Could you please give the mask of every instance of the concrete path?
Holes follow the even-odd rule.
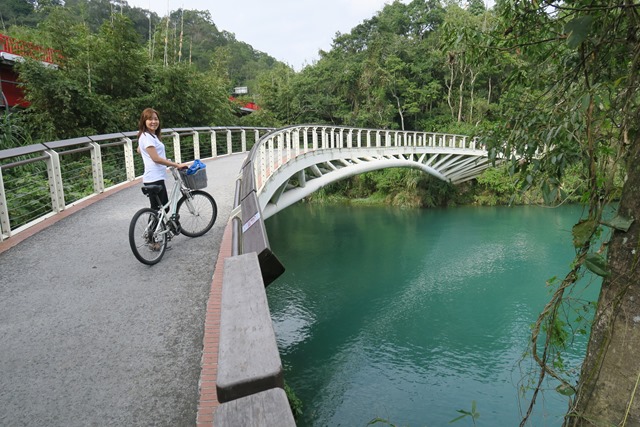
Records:
[[[43,229],[17,244],[14,237],[0,244],[0,426],[192,426],[196,424],[206,308],[220,245],[232,206],[236,180],[245,155],[233,155],[208,162],[208,191],[215,197],[218,208],[218,218],[213,229],[203,237],[192,239],[181,235],[173,239],[162,261],[151,267],[139,263],[130,251],[128,240],[128,223],[136,210],[149,204],[137,183],[93,203]]]

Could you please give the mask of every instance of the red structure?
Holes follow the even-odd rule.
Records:
[[[230,95],[229,99],[233,102],[239,106],[239,110],[241,114],[249,114],[260,109],[260,108],[256,103],[252,102],[248,102],[242,101]]]
[[[28,58],[35,59],[55,67],[61,56],[58,51],[50,48],[46,48],[27,42],[15,39],[6,35],[0,34],[0,90],[2,94],[2,98],[0,98],[0,106],[19,107],[25,107],[29,105],[23,98],[24,93],[18,82],[18,75],[13,69],[14,64]]]

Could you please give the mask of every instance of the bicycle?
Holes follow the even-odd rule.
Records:
[[[129,241],[132,252],[139,261],[148,265],[154,265],[161,260],[167,248],[167,242],[180,233],[190,237],[199,237],[208,232],[213,226],[217,217],[217,206],[213,197],[207,192],[192,187],[202,188],[201,186],[182,171],[178,172],[175,167],[170,167],[174,180],[168,203],[159,209],[155,209],[148,207],[141,209],[134,214],[129,227]],[[161,188],[159,185],[142,186],[142,191],[148,198],[155,197],[158,205],[161,205],[158,194]],[[203,187],[206,186],[206,174]],[[192,186],[186,184],[187,179]]]

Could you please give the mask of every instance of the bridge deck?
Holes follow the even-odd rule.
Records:
[[[23,426],[148,425],[161,426],[195,425],[199,400],[206,407],[198,422],[209,422],[217,397],[204,387],[213,383],[216,366],[212,354],[202,354],[203,349],[216,343],[215,328],[216,291],[209,298],[214,270],[232,206],[236,178],[245,155],[233,155],[208,162],[208,191],[216,198],[219,212],[215,226],[207,235],[195,239],[179,236],[174,239],[160,264],[148,268],[133,257],[128,244],[128,224],[134,212],[148,203],[137,183],[59,220],[16,245],[19,235],[0,244],[0,425]],[[210,316],[206,335],[205,316]],[[199,384],[202,380],[203,394],[201,399]]]

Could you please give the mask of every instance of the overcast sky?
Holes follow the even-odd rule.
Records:
[[[318,50],[329,50],[336,33],[349,33],[352,28],[373,16],[392,0],[241,0],[237,1],[222,0],[127,0],[129,5],[153,11],[164,17],[168,12],[182,8],[189,10],[210,10],[213,21],[219,29],[234,33],[237,40],[247,43],[255,49],[266,53],[279,60],[288,64],[298,71],[306,64],[310,64],[319,58]]]

